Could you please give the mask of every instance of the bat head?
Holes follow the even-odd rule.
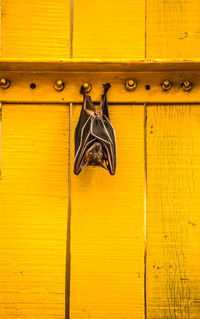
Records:
[[[88,164],[88,165],[97,166],[101,166],[101,164],[103,164],[104,159],[104,155],[101,143],[97,142],[95,142],[87,151],[86,149],[85,155],[85,159]]]

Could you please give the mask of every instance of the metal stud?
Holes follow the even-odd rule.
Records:
[[[165,80],[161,85],[163,90],[165,91],[169,91],[171,89],[172,85],[172,84],[169,80]]]
[[[192,83],[189,81],[188,80],[184,81],[184,83],[182,85],[183,90],[186,91],[190,91],[192,88]]]
[[[55,90],[58,91],[62,91],[64,88],[64,82],[61,80],[57,80],[54,85]]]
[[[10,80],[3,78],[1,78],[0,81],[0,86],[4,89],[5,89],[9,88],[10,84]]]
[[[88,93],[92,90],[92,86],[91,83],[86,83],[86,81],[83,85],[83,87],[86,93]]]
[[[136,89],[137,85],[137,82],[134,80],[128,80],[125,82],[125,86],[126,90],[130,91],[134,91],[132,90]]]

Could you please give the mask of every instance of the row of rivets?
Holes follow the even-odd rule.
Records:
[[[54,89],[57,91],[61,91],[63,90],[65,86],[63,81],[61,80],[57,80],[54,84]],[[10,80],[3,78],[0,79],[0,84],[1,88],[5,89],[9,88],[11,82],[10,81]],[[89,83],[84,83],[83,86],[86,92],[89,93],[91,91],[92,87],[93,86]],[[31,83],[30,86],[30,88],[35,89],[36,87],[37,86],[33,83]]]
[[[131,79],[132,80],[127,80],[125,83],[125,87],[127,91],[131,91],[135,90],[137,86],[137,82],[136,81]],[[63,90],[65,86],[63,81],[61,80],[57,80],[54,85],[54,89],[57,91],[61,91]],[[166,80],[161,83],[161,86],[164,91],[169,91],[172,87],[172,82],[168,81],[170,80]],[[3,78],[1,78],[0,81],[0,86],[4,89],[10,88],[9,87],[11,82],[10,81],[10,80]],[[190,91],[192,88],[192,84],[190,81],[186,80],[181,85],[184,91]],[[88,93],[91,91],[92,87],[93,86],[89,83],[84,83],[83,86],[86,92]],[[33,88],[37,87],[36,86],[34,83],[34,87],[30,87]]]
[[[137,82],[134,80],[127,80],[125,83],[125,88],[129,91],[130,91],[134,90],[137,86]],[[162,84],[161,82],[161,86],[164,91],[169,91],[172,87],[172,82],[168,81],[170,80],[165,80],[165,82],[164,80]],[[181,85],[181,87],[182,87],[184,91],[190,91],[192,88],[192,83],[189,81],[188,80],[184,81]],[[149,88],[149,85],[148,86]]]
[[[184,91],[190,91],[192,88],[192,83],[189,81],[188,80],[184,81],[181,85],[181,87],[182,87]],[[163,90],[168,91],[172,88],[172,84],[169,80],[165,80],[161,85],[163,89]]]

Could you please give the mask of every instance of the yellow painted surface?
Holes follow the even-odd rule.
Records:
[[[117,171],[115,176],[111,176],[101,168],[86,168],[78,177],[71,172],[71,238],[71,276],[68,282],[69,259],[66,260],[66,250],[68,210],[68,154],[74,159],[74,132],[80,112],[80,105],[72,105],[72,128],[70,133],[68,106],[52,104],[37,104],[71,101],[79,103],[82,97],[79,93],[80,85],[85,82],[93,83],[92,95],[95,101],[100,98],[99,86],[106,81],[113,83],[107,101],[118,102],[163,102],[198,101],[199,91],[199,75],[195,64],[184,67],[185,72],[173,74],[165,71],[183,71],[182,65],[160,64],[167,59],[176,60],[200,58],[200,37],[200,0],[72,0],[45,1],[1,0],[1,58],[16,58],[22,61],[13,65],[13,69],[33,71],[32,75],[25,73],[8,73],[5,64],[1,76],[10,76],[12,86],[7,90],[0,89],[2,101],[13,102],[32,102],[36,104],[3,105],[2,134],[2,174],[0,184],[0,319],[46,319],[65,318],[65,302],[70,304],[70,319],[145,319],[145,288],[146,292],[146,319],[200,319],[200,277],[199,270],[200,248],[199,240],[200,172],[200,105],[152,105],[147,107],[147,127],[144,135],[144,105],[113,105],[109,107],[112,122],[116,130],[117,142]],[[128,78],[138,81],[137,91],[127,92],[123,84]],[[171,92],[162,92],[160,83],[167,76],[174,83]],[[182,92],[179,85],[185,80],[191,80],[195,83],[191,93]],[[61,77],[65,82],[65,91],[55,92],[53,83]],[[154,75],[149,71],[148,60],[161,59],[155,64]],[[147,265],[144,264],[145,226],[147,227]],[[32,60],[38,60],[37,71],[43,69],[46,73],[37,73]],[[103,59],[119,59],[114,66]],[[130,61],[146,59],[144,66]],[[36,82],[36,90],[30,90],[30,82]],[[28,68],[22,63],[26,58],[31,61]],[[87,60],[83,66],[84,59],[102,59],[93,63]],[[145,181],[145,156],[147,161],[147,180]],[[69,132],[73,143],[69,151]],[[72,52],[72,63],[62,59],[71,57]],[[70,287],[70,298],[64,295]],[[146,84],[151,85],[151,90],[144,89]],[[145,182],[147,183],[147,198],[145,198]],[[127,63],[121,64],[122,59],[129,59]],[[145,154],[144,141],[148,149]],[[136,73],[144,70],[148,73]]]
[[[200,133],[199,129],[200,113],[200,105],[172,105],[148,106],[147,116],[147,319],[175,318],[180,319],[198,319],[200,312],[200,274],[199,269],[200,247],[200,217],[199,213],[200,199]]]
[[[68,180],[68,106],[54,105],[4,105],[2,113],[2,171],[0,187],[0,243],[1,247],[0,262],[0,318],[8,319],[13,318],[47,319],[64,318],[65,308],[65,285],[66,243]]]
[[[120,1],[122,0],[103,0],[99,1],[89,0],[74,0],[73,3],[74,8],[73,19],[73,58],[126,58],[143,59],[145,55],[145,0],[136,1],[130,0]]]
[[[152,71],[150,72],[119,72],[116,70],[113,72],[81,72],[81,68],[73,73],[57,72],[41,73],[29,72],[1,72],[2,76],[11,79],[11,85],[9,89],[0,89],[0,95],[2,100],[11,103],[15,102],[24,103],[32,102],[37,103],[45,102],[49,103],[72,102],[81,103],[83,98],[80,92],[80,87],[86,80],[92,84],[92,97],[93,101],[98,102],[102,91],[102,83],[111,82],[112,88],[109,92],[109,103],[129,103],[138,104],[146,102],[149,103],[170,103],[179,102],[189,103],[192,101],[198,103],[199,99],[200,81],[199,83],[200,74],[200,70],[195,72],[181,71],[159,72]],[[136,79],[138,85],[134,91],[127,91],[125,87],[126,79]],[[181,86],[186,79],[190,79],[193,84],[193,88],[189,93],[184,91]],[[161,85],[166,77],[172,81],[172,87],[170,91],[163,91]],[[65,89],[62,91],[56,91],[54,87],[54,83],[61,78],[65,84]],[[36,83],[36,89],[30,89],[30,83]],[[175,69],[181,66],[177,64],[170,66]],[[146,86],[149,82],[150,90],[146,90]],[[132,68],[136,65],[134,62]],[[1,70],[1,62],[0,67]]]
[[[41,0],[28,1],[22,0],[1,0],[1,11],[2,15],[1,24],[1,57],[11,57],[20,58],[29,57],[33,58],[46,57],[53,57],[60,58],[69,57],[70,47],[70,0]]]
[[[146,59],[153,59],[157,58],[164,59],[186,59],[199,58],[200,54],[200,21],[199,17],[200,7],[200,0],[147,0],[146,21]]]
[[[84,169],[78,177],[72,174],[71,183],[71,273],[70,310],[72,319],[83,318],[133,318],[142,319],[144,314],[144,212],[143,208],[144,194],[144,108],[140,105],[114,105],[109,107],[111,120],[116,130],[117,148],[117,174],[111,177],[108,172],[100,168],[89,167]],[[73,134],[80,112],[80,106],[73,106],[72,129]],[[71,149],[74,150],[74,142]]]
[[[70,0],[46,1],[36,0],[32,2],[21,0],[2,0],[1,5],[2,17],[1,53],[1,57],[30,58],[50,57],[61,58],[70,57],[70,49],[74,58],[103,58],[114,59],[119,58],[142,59],[186,59],[199,58],[200,54],[199,44],[200,40],[200,34],[199,30],[200,24],[199,18],[200,4],[199,0],[172,0],[168,1],[156,0],[123,1],[119,0],[73,0],[70,12]]]

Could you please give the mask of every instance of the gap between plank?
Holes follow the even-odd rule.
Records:
[[[73,10],[73,6],[74,6],[73,0],[70,0],[70,58],[73,58],[73,14],[74,14]]]
[[[65,319],[69,319],[70,317],[70,287],[71,267],[71,247],[70,249],[71,243],[71,139],[72,119],[72,103],[70,103],[69,106],[69,134],[68,138],[69,143],[68,160],[68,207],[67,224],[66,253],[66,262],[65,289]]]
[[[1,166],[2,162],[1,164],[2,150],[2,144],[1,146],[2,138],[2,105],[0,102],[0,177],[1,175],[1,170],[2,168]]]
[[[0,14],[1,18],[0,29],[0,56],[2,56],[2,7],[1,0],[0,1]]]
[[[145,50],[144,54],[145,52],[144,56],[145,54],[145,60],[147,57],[147,0],[145,0],[145,42],[144,40],[145,47],[144,52]]]
[[[144,318],[147,319],[147,106],[145,102],[144,107]]]

